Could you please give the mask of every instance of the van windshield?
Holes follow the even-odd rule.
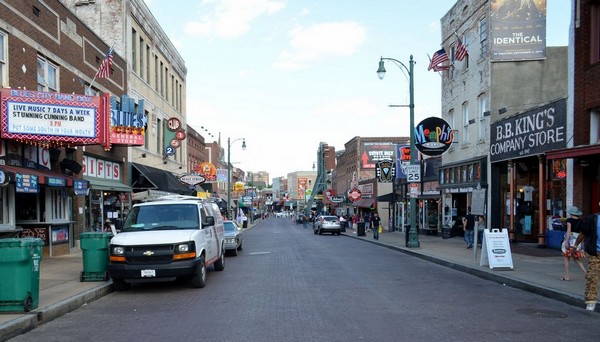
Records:
[[[185,229],[199,229],[199,212],[196,204],[165,204],[145,206],[140,206],[132,208],[125,221],[123,227],[122,232],[144,230],[162,230]]]

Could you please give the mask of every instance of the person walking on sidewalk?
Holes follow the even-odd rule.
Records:
[[[580,218],[582,213],[577,207],[573,206],[566,211],[570,216],[567,220],[567,229],[561,247],[562,253],[564,257],[564,265],[565,273],[560,279],[564,281],[569,281],[570,279],[569,267],[571,257],[577,265],[583,272],[585,275],[586,270],[581,260],[585,257],[581,245],[575,245],[575,242],[581,230],[581,226],[583,226],[583,222]]]
[[[467,248],[471,248],[473,247],[474,239],[474,229],[476,217],[472,214],[471,213],[471,209],[469,206],[467,214],[463,219],[463,225],[464,237],[465,241],[467,244]]]
[[[303,215],[302,220],[303,224],[303,228],[306,229],[307,227],[308,221],[308,217],[305,215]]]
[[[379,230],[381,219],[379,216],[377,212],[375,212],[371,220],[371,224],[373,232],[373,238],[376,240],[380,239],[379,238]]]
[[[586,280],[584,298],[586,306],[586,310],[595,311],[598,289],[598,281],[600,277],[600,220],[597,219],[600,214],[595,214],[587,217],[574,244],[575,247],[582,242],[584,242],[584,249],[588,256],[588,269],[586,273]]]

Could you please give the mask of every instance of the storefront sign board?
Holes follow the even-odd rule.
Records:
[[[480,260],[480,266],[489,265],[489,269],[500,268],[508,268],[513,269],[513,264],[508,233],[508,229],[491,229],[493,230],[486,229],[484,232],[484,236],[482,244],[482,252]]]

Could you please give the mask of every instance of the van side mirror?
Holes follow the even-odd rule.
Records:
[[[203,220],[202,226],[203,228],[207,226],[211,226],[215,225],[215,220],[213,216],[206,216],[204,222]]]

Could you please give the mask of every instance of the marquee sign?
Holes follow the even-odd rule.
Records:
[[[106,119],[108,110],[107,95],[102,97],[51,92],[42,92],[27,90],[3,88],[1,92],[0,133],[1,138],[17,140],[44,147],[106,144],[108,135],[106,131],[107,125]]]

